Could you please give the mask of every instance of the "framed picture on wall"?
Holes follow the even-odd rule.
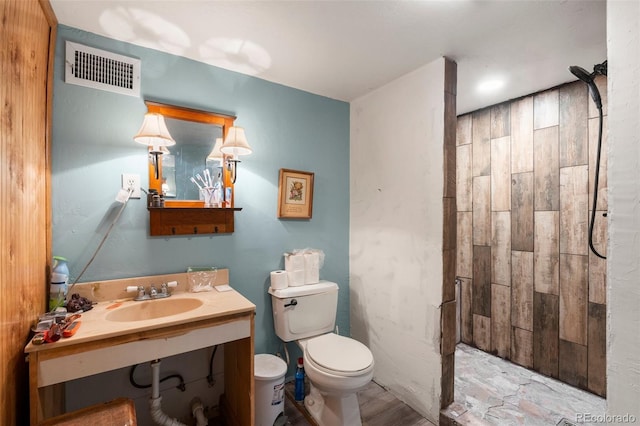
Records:
[[[312,217],[313,193],[314,173],[302,171],[286,169],[280,169],[279,176],[278,199],[278,218],[309,219]]]

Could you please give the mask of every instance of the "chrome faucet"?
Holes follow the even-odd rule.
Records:
[[[175,286],[178,284],[174,282],[170,283],[162,283],[159,291],[154,284],[149,287],[149,291],[148,294],[143,286],[139,286],[135,287],[135,291],[137,291],[137,296],[132,300],[137,301],[151,300],[165,298],[172,296],[168,289],[169,286]]]
[[[155,286],[152,285],[150,288],[150,296],[152,299],[163,298],[169,297],[171,295],[168,290],[168,286],[167,283],[162,283],[161,286],[160,291],[157,290]]]

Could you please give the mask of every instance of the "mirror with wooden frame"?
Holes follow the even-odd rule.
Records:
[[[165,195],[164,208],[155,208],[148,206],[151,216],[151,235],[170,235],[233,232],[233,212],[240,208],[234,208],[233,183],[229,172],[224,165],[226,157],[220,162],[211,165],[206,156],[212,152],[216,137],[225,137],[229,128],[233,126],[236,117],[218,113],[165,104],[152,101],[145,101],[148,112],[162,114],[169,131],[176,143],[169,151],[160,156],[156,164],[149,162],[149,188]],[[200,200],[198,187],[190,178],[202,173],[206,167],[212,174],[220,173],[225,190],[223,196],[224,204],[219,208],[204,208],[204,201]]]
[[[157,177],[154,165],[149,162],[149,189],[155,189],[159,194],[163,192],[163,182],[170,181],[175,181],[175,190],[171,190],[164,206],[173,206],[179,204],[190,203],[194,205],[201,204],[192,202],[199,199],[197,188],[189,179],[191,175],[183,171],[193,169],[202,172],[207,166],[206,155],[212,151],[216,137],[225,137],[228,130],[233,124],[236,117],[213,112],[198,110],[179,106],[175,106],[152,101],[145,101],[148,111],[163,115],[169,132],[177,143],[171,147],[167,156],[175,156],[172,161],[180,163],[182,159],[175,157],[189,157],[189,155],[179,155],[187,150],[193,153],[199,151],[203,154],[197,163],[189,159],[189,164],[175,165],[181,172],[174,178],[167,173],[163,173],[163,163],[168,164],[161,156],[157,166],[158,170]],[[229,188],[233,187],[228,171],[222,167],[224,188]]]

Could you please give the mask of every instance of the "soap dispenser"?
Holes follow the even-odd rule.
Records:
[[[49,310],[53,312],[56,308],[65,306],[67,293],[69,276],[69,271],[66,258],[58,256],[54,256],[50,283],[49,304]]]

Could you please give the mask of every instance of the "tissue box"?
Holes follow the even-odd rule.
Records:
[[[319,282],[319,253],[315,252],[308,252],[304,254],[304,267],[305,273],[304,284],[314,284]]]
[[[288,285],[292,287],[299,286],[301,286],[305,284],[305,271],[303,270],[299,270],[297,271],[287,271]]]
[[[303,253],[284,253],[285,261],[285,270],[289,272],[296,271],[304,270],[305,266],[305,261]]]
[[[284,253],[285,261],[285,270],[288,275],[288,286],[300,286],[305,284],[305,264],[304,255],[301,253]]]
[[[320,252],[315,250],[305,250],[284,254],[285,260],[285,271],[287,271],[288,277],[288,282],[289,286],[299,286],[307,284],[314,284],[319,282],[320,256]]]

